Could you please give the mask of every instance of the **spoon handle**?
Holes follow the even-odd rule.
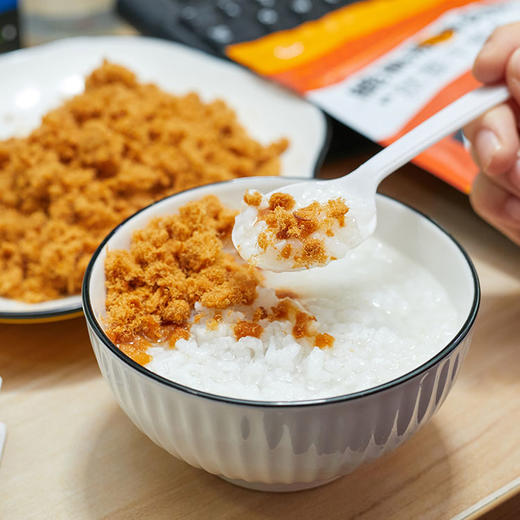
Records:
[[[370,176],[370,181],[375,183],[375,187],[388,175],[398,169],[430,146],[459,129],[488,110],[505,101],[510,97],[507,87],[503,85],[481,87],[465,95],[449,105],[388,146],[363,164],[355,171],[356,175],[361,175],[368,181],[366,177]]]

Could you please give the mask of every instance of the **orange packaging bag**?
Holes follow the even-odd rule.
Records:
[[[471,74],[471,67],[477,53],[495,27],[520,20],[520,0],[503,0],[364,0],[338,9],[317,20],[308,22],[291,29],[270,34],[259,39],[227,46],[226,52],[229,57],[259,73],[285,85],[318,105],[335,118],[380,144],[387,145],[448,104],[480,85]],[[458,133],[434,145],[415,159],[416,163],[464,192],[469,191],[477,169],[463,143],[462,133]]]

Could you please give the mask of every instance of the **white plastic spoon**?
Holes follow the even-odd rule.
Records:
[[[322,203],[340,197],[344,198],[349,208],[347,225],[339,230],[333,239],[327,239],[326,244],[331,256],[335,258],[342,258],[347,251],[365,240],[375,229],[377,220],[376,215],[375,195],[378,186],[381,181],[436,142],[456,131],[488,110],[508,99],[510,95],[506,86],[496,86],[479,88],[463,96],[428,119],[375,155],[355,170],[340,178],[326,181],[313,180],[292,184],[276,191],[290,194],[296,200],[296,208],[304,207],[315,201]],[[250,263],[271,271],[284,271],[297,270],[292,262],[281,259],[276,250],[261,250],[257,242],[258,236],[265,228],[265,223],[257,219],[259,209],[245,205],[243,210],[236,218],[232,236],[233,243],[241,256]],[[271,196],[275,191],[263,196],[264,206]]]

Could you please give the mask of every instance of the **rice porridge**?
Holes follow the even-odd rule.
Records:
[[[215,394],[257,400],[284,401],[313,399],[341,395],[373,387],[401,376],[426,362],[446,346],[458,329],[458,316],[445,291],[429,272],[388,245],[372,237],[337,261],[313,270],[286,273],[260,272],[242,262],[229,246],[234,213],[224,208],[214,196],[210,202],[199,201],[184,206],[177,217],[155,219],[147,228],[134,234],[130,251],[110,251],[105,267],[107,280],[107,334],[124,352],[153,372],[178,383]]]

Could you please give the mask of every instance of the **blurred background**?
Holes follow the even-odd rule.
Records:
[[[135,34],[136,30],[118,16],[115,11],[115,0],[76,0],[72,2],[68,0],[0,0],[0,50],[4,52],[20,47],[32,46],[65,37],[83,35],[120,34]]]

